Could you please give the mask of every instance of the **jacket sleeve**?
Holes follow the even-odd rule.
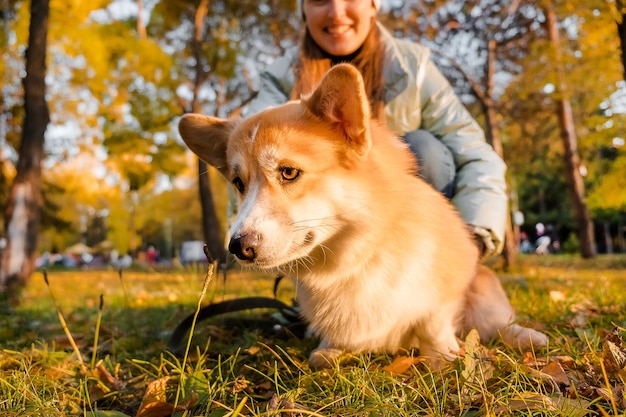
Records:
[[[280,105],[288,101],[293,87],[293,73],[291,69],[292,63],[292,53],[285,56],[279,57],[262,72],[260,76],[261,84],[257,96],[243,109],[242,114],[246,118],[262,111],[267,108]]]
[[[486,142],[484,132],[459,99],[450,84],[437,68],[433,62],[429,60],[421,83],[422,123],[421,128],[429,131],[439,138],[451,151],[454,157],[456,168],[455,194],[452,201],[465,221],[470,225],[485,229],[490,233],[496,248],[495,254],[502,250],[508,210],[508,203],[505,178],[506,167],[503,161],[490,145]]]

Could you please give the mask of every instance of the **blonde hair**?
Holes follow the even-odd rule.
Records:
[[[359,50],[348,59],[334,61],[331,57],[315,43],[307,28],[302,41],[298,59],[295,65],[294,71],[296,80],[291,93],[291,99],[298,99],[311,93],[331,66],[340,62],[348,62],[352,64],[361,72],[370,103],[373,117],[384,122],[384,83],[383,68],[385,49],[381,41],[381,34],[376,23],[376,19],[372,18],[370,32]]]

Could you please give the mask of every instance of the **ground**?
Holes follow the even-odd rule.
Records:
[[[584,260],[570,256],[522,257],[518,270],[500,275],[522,322],[549,333],[551,343],[546,349],[522,352],[493,342],[480,343],[472,332],[465,340],[465,357],[436,372],[431,372],[414,351],[394,355],[369,355],[345,356],[337,367],[327,370],[310,369],[306,357],[317,341],[292,337],[280,338],[253,330],[236,330],[217,320],[199,322],[187,355],[173,355],[166,350],[167,339],[177,324],[200,304],[247,295],[272,295],[273,277],[232,270],[225,281],[220,273],[207,275],[205,264],[174,271],[46,271],[48,285],[41,272],[33,276],[22,295],[22,305],[0,314],[0,410],[3,415],[92,415],[96,416],[245,415],[337,415],[341,416],[390,415],[472,416],[477,415],[623,415],[626,410],[626,350],[621,342],[626,334],[626,255]],[[279,288],[278,298],[290,304],[294,287],[284,281]],[[249,317],[266,317],[269,312],[254,311]]]

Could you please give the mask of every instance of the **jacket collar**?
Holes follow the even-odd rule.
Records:
[[[381,40],[385,45],[385,64],[383,70],[385,81],[385,103],[389,103],[404,91],[405,91],[408,85],[409,73],[410,72],[407,63],[398,50],[397,41],[392,35],[381,23],[377,21],[377,25],[381,35]]]

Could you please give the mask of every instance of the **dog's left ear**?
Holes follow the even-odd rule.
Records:
[[[361,74],[355,67],[349,64],[338,64],[328,71],[312,94],[307,98],[303,99],[303,102],[309,110],[317,116],[337,126],[343,131],[347,143],[356,153],[361,158],[367,155],[371,147],[370,120],[370,107]]]
[[[228,174],[226,155],[227,146],[230,134],[237,122],[234,120],[227,120],[199,114],[194,114],[190,113],[183,115],[179,122],[179,131],[185,143],[198,157],[216,168],[226,178]]]

